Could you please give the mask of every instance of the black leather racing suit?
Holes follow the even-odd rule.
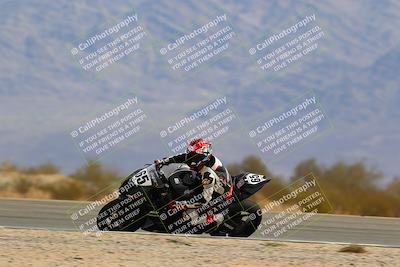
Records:
[[[204,204],[209,202],[212,198],[213,193],[215,192],[220,194],[224,194],[230,185],[231,181],[224,181],[222,177],[216,177],[215,172],[213,172],[223,168],[221,161],[216,157],[211,154],[206,155],[193,152],[184,153],[162,159],[162,165],[167,165],[173,163],[183,163],[187,164],[190,168],[200,174],[203,182],[203,192]]]

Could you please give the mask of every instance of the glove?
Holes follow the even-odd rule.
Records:
[[[225,200],[228,201],[229,201],[232,196],[233,192],[233,186],[230,186],[228,192],[226,192],[226,195]]]
[[[179,211],[186,211],[188,207],[187,206],[185,202],[186,201],[175,201],[173,200],[168,203],[169,210],[170,209],[175,209]]]
[[[210,224],[216,222],[218,225],[223,222],[224,218],[225,217],[221,214],[208,214],[206,218],[206,224]]]
[[[163,160],[155,160],[154,163],[157,167],[161,168],[165,163],[165,161]]]
[[[214,222],[214,215],[212,214],[208,214],[206,218],[206,224],[210,224]]]

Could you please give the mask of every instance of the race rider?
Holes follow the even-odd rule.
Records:
[[[212,198],[214,192],[215,192],[221,195],[227,192],[226,199],[229,199],[232,195],[233,186],[231,185],[231,181],[225,181],[225,177],[217,177],[214,172],[224,168],[220,160],[212,154],[212,147],[211,143],[201,138],[191,140],[187,148],[187,152],[155,161],[155,164],[161,167],[173,163],[181,163],[187,164],[190,168],[198,173],[201,179],[203,187],[202,195],[203,197],[202,203],[196,203],[200,205],[206,205]],[[215,216],[207,216],[207,221],[211,222],[215,220]]]

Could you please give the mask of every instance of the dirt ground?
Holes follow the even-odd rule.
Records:
[[[13,266],[17,267],[30,266],[110,266],[235,266],[305,266],[309,267],[318,266],[400,266],[400,249],[395,248],[365,247],[366,253],[350,253],[338,252],[345,245],[292,243],[231,239],[199,238],[193,237],[140,234],[106,233],[101,236],[86,235],[76,232],[33,230],[0,229],[0,267]]]

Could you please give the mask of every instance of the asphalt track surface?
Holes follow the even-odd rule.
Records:
[[[257,231],[249,238],[258,239],[305,242],[351,244],[356,244],[380,246],[395,247],[400,247],[400,218],[373,217],[320,214],[315,214],[304,223],[297,226],[280,235],[276,239],[265,235],[265,228]],[[85,206],[88,202],[67,201],[19,199],[4,198],[0,198],[0,226],[7,228],[17,228],[38,229],[79,231],[76,225],[80,224],[79,218],[74,222],[71,218],[71,214]],[[268,219],[272,214],[262,216],[264,221]],[[97,213],[98,209],[90,211],[94,217]]]

